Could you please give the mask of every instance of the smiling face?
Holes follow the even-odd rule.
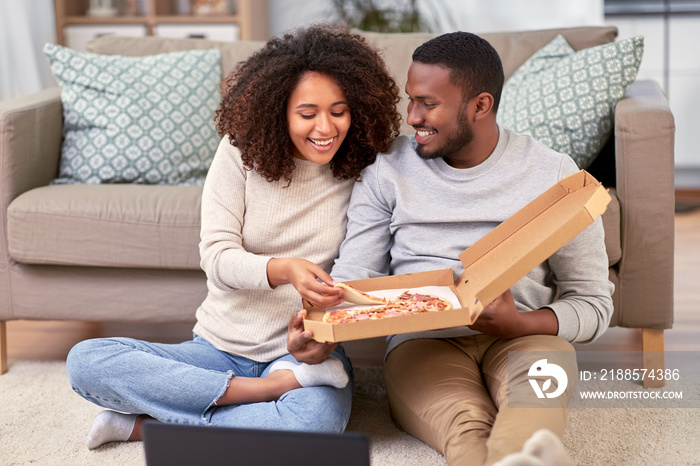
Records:
[[[469,118],[469,102],[463,102],[463,90],[451,82],[449,69],[435,65],[413,62],[409,69],[406,89],[409,99],[407,121],[416,131],[417,152],[424,159],[443,158],[452,165],[454,161],[465,157],[468,152],[468,148],[474,137]]]
[[[287,118],[289,134],[294,147],[294,153],[295,157],[321,164],[329,163],[342,144],[348,132],[351,121],[350,109],[346,101],[345,94],[333,78],[314,72],[307,72],[302,77],[290,96],[287,107]]]

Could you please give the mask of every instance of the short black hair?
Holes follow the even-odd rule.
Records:
[[[494,113],[497,111],[504,82],[504,75],[502,63],[499,55],[490,43],[484,39],[474,34],[466,32],[453,32],[441,35],[426,42],[417,48],[412,55],[413,61],[425,64],[441,66],[450,70],[450,78],[452,83],[462,88],[464,101],[468,100],[483,92],[487,92],[494,97]]]

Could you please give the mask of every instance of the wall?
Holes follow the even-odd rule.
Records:
[[[488,1],[478,0],[416,0],[421,12],[431,26],[433,31],[439,33],[460,30],[475,32],[487,32],[601,24],[603,20],[603,0],[492,0]],[[334,21],[336,17],[330,0],[269,0],[270,12],[270,34],[277,35],[295,27],[316,22],[325,22]],[[388,0],[375,0],[376,5],[393,6],[399,2]]]
[[[677,176],[677,187],[700,187],[700,133],[697,129],[699,120],[698,109],[700,105],[700,55],[697,50],[697,45],[700,41],[700,11],[665,15],[661,14],[638,14],[610,15],[606,16],[606,23],[617,26],[619,31],[619,39],[641,34],[645,36],[645,50],[638,77],[656,80],[666,92],[676,124],[675,161]],[[689,179],[687,174],[693,174]]]
[[[52,0],[0,0],[0,100],[8,99],[30,94],[45,88],[57,85],[51,75],[47,61],[42,51],[43,45],[47,42],[56,42],[54,10]]]

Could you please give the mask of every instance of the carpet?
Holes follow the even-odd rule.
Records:
[[[83,445],[92,420],[101,409],[75,395],[69,387],[64,362],[34,362],[18,361],[12,362],[8,373],[0,377],[0,465],[23,465],[70,466],[105,464],[131,466],[145,466],[145,458],[141,442],[108,444],[92,452]],[[572,407],[569,412],[569,425],[564,440],[565,445],[579,465],[685,465],[700,464],[700,448],[697,443],[700,432],[700,409],[636,409],[632,408],[598,409]],[[443,456],[425,444],[397,429],[390,420],[381,369],[360,367],[356,369],[356,390],[351,418],[347,431],[360,431],[371,439],[371,461],[373,466],[392,465],[446,465]]]

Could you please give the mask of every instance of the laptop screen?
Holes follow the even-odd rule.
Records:
[[[251,465],[258,466],[302,465],[307,466],[370,466],[369,439],[361,433],[348,432],[341,434],[232,428],[167,424],[151,421],[143,423],[142,429],[147,466],[199,465],[214,466],[222,465],[245,466]]]

